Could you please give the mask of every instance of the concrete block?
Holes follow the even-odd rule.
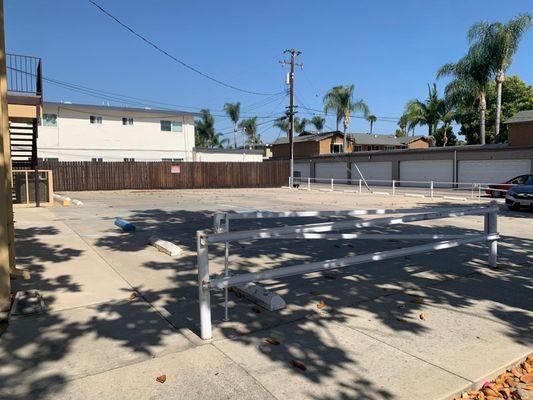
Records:
[[[159,251],[169,255],[170,256],[174,256],[178,255],[182,253],[182,249],[178,246],[168,241],[166,241],[154,236],[150,238],[150,243],[159,250]]]
[[[247,283],[249,284],[238,285],[233,287],[233,290],[239,293],[244,297],[258,305],[270,311],[274,311],[282,309],[286,307],[286,303],[280,295],[270,292],[266,289],[261,286],[254,283]]]

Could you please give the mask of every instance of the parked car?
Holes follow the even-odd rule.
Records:
[[[485,192],[485,193],[494,197],[504,197],[507,190],[517,185],[524,184],[529,178],[533,177],[530,173],[525,175],[521,175],[511,179],[504,183],[498,184],[489,185]]]
[[[524,206],[533,207],[533,175],[530,175],[528,179],[523,183],[525,184],[515,186],[508,190],[506,196],[506,204],[510,210],[517,210]]]

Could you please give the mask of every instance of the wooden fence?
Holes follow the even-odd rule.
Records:
[[[289,165],[287,161],[268,161],[266,162],[183,162],[179,163],[161,162],[41,162],[39,168],[53,170],[54,191],[80,191],[103,190],[141,189],[175,189],[222,188],[245,188],[278,187],[287,184],[289,173]]]

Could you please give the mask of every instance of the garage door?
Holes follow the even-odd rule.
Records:
[[[308,163],[295,163],[294,166],[294,171],[296,172],[300,172],[301,179],[302,178],[306,178],[310,177],[310,164]],[[295,174],[296,176],[298,175],[296,174]]]
[[[357,166],[361,172],[365,180],[370,184],[388,184],[392,179],[392,162],[357,162]],[[361,177],[356,168],[352,165],[352,179],[356,180],[361,179]],[[375,182],[377,181],[388,181],[386,182]]]
[[[422,185],[426,186],[429,181],[434,181],[436,186],[442,187],[447,186],[453,181],[453,160],[419,160],[415,161],[400,161],[400,179],[402,186],[418,186]]]
[[[501,183],[519,175],[531,173],[531,160],[527,159],[517,159],[515,160],[487,160],[465,161],[459,161],[458,168],[458,176],[459,182],[472,183]]]
[[[315,163],[315,177],[323,179],[335,179],[346,180],[348,172],[347,171],[347,163],[343,162],[333,162],[329,163]]]

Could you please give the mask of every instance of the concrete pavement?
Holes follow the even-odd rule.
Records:
[[[210,212],[220,209],[252,209],[299,210],[448,206],[451,202],[332,193],[309,193],[276,189],[248,190],[121,192],[73,193],[85,203],[82,207],[16,210],[18,263],[32,272],[31,281],[14,280],[16,289],[40,289],[48,307],[47,313],[14,318],[8,330],[0,337],[0,398],[19,399],[121,399],[214,398],[345,399],[444,399],[532,351],[533,343],[532,256],[533,214],[503,212],[498,224],[502,237],[499,271],[486,268],[487,247],[478,245],[347,268],[328,275],[316,274],[270,282],[268,287],[285,297],[289,307],[279,312],[260,311],[243,299],[230,296],[230,322],[223,322],[222,294],[213,295],[214,341],[206,345],[197,338],[198,324],[194,231],[211,226]],[[406,246],[405,242],[337,241],[267,241],[231,246],[231,270],[248,271]],[[421,223],[403,229],[414,232],[455,233],[482,229],[480,216]],[[148,245],[148,238],[155,233],[184,247],[184,254],[171,258]],[[138,230],[135,234],[120,233],[112,223],[115,216],[137,223]],[[222,248],[212,248],[212,266],[214,274],[222,268]],[[265,342],[266,337],[274,337],[282,343],[276,347]],[[292,366],[293,359],[306,365],[305,372]],[[168,376],[164,385],[154,381],[161,373]],[[251,229],[249,223],[235,223],[235,228]],[[327,304],[322,310],[315,307],[321,299]],[[260,226],[271,226],[278,222],[260,221]]]

